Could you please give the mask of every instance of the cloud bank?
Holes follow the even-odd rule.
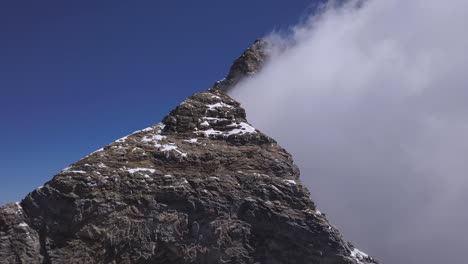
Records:
[[[352,2],[340,7],[328,7],[292,29],[288,34],[271,34],[268,38],[272,44],[272,57],[259,74],[238,84],[230,93],[246,107],[250,122],[276,139],[293,154],[302,172],[302,180],[309,188],[319,207],[350,241],[387,264],[412,263],[416,264],[465,263],[468,244],[468,133],[468,2],[460,0],[445,1],[429,0],[394,0],[382,1],[373,0],[360,3]]]

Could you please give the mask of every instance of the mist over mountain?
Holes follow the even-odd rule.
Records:
[[[468,74],[468,35],[465,30],[468,23],[468,4],[465,0],[445,2],[432,0],[394,1],[350,1],[343,5],[330,4],[287,32],[276,32],[266,37],[269,51],[267,62],[258,73],[242,81],[228,91],[231,96],[241,102],[249,114],[249,120],[258,128],[273,136],[293,154],[302,172],[304,182],[311,191],[312,198],[320,204],[329,218],[351,239],[386,263],[466,263],[464,251],[468,246],[468,213],[464,208],[468,197],[467,164],[468,148]]]

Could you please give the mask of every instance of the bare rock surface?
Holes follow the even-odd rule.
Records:
[[[259,39],[254,42],[251,46],[243,52],[241,56],[234,61],[232,65],[226,78],[215,83],[214,86],[215,89],[219,89],[225,92],[229,91],[233,87],[241,80],[246,77],[254,74],[260,71],[264,63],[268,60],[269,56],[268,48],[269,44],[265,40]]]
[[[53,179],[29,194],[19,203],[8,204],[0,208],[0,263],[40,263],[44,264],[61,263],[250,263],[280,264],[284,263],[357,264],[378,263],[345,241],[335,227],[331,225],[310,199],[308,191],[300,182],[299,172],[290,154],[270,138],[247,123],[245,110],[218,87],[191,96],[174,109],[161,123],[133,133],[87,156],[61,171]]]

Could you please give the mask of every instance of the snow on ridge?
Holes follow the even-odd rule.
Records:
[[[124,142],[129,136],[142,132],[149,132],[154,130],[157,129],[156,133],[159,134],[165,126],[166,125],[161,122],[154,126],[152,126],[139,130],[133,132],[128,135],[117,140],[114,142]]]
[[[155,135],[148,136],[144,136],[141,141],[144,142],[155,142],[160,141],[166,138],[166,136],[164,136],[157,134],[153,134]]]
[[[121,138],[116,140],[115,142],[123,142],[127,139],[129,135],[125,136]]]
[[[192,139],[184,140],[184,142],[193,143],[197,143],[198,139],[196,138],[190,138]]]
[[[209,137],[211,135],[216,135],[223,134],[223,132],[218,130],[215,130],[211,128],[210,129],[202,131],[198,131],[199,133],[203,133],[206,137]]]
[[[226,118],[210,117],[203,117],[203,119],[213,121],[221,121],[230,120]]]
[[[230,131],[229,131],[228,135],[239,134],[241,135],[247,133],[256,133],[255,128],[254,128],[250,125],[244,122],[242,122],[239,124],[241,128],[237,128]]]
[[[231,109],[235,107],[232,106],[222,102],[218,102],[218,103],[206,105],[207,106],[209,110],[213,110],[215,109],[224,107],[225,108],[229,108]]]
[[[161,122],[157,124],[158,125],[148,127],[140,130],[137,130],[133,132],[128,135],[116,140],[116,141],[113,142],[118,142],[120,143],[125,142],[128,138],[128,137],[141,132],[148,132],[156,130],[156,134],[159,134],[165,126],[166,125]]]
[[[358,261],[358,263],[363,263],[362,260],[369,258],[368,254],[367,254],[356,248],[352,248],[354,249],[351,252],[351,257]]]
[[[76,173],[83,174],[88,173],[86,171],[78,170],[68,170],[65,172],[72,173]]]
[[[163,152],[170,151],[174,151],[181,155],[182,156],[186,158],[187,154],[179,150],[178,149],[177,145],[174,144],[176,143],[172,143],[162,144],[161,141],[167,139],[167,136],[160,135],[165,126],[165,125],[161,123],[156,126],[159,128],[155,133],[151,135],[147,135],[142,138],[141,141],[147,143],[153,143],[156,148]]]
[[[240,122],[239,124],[233,123],[227,126],[230,127],[239,127],[240,125],[240,128],[236,128],[226,131],[224,131],[216,130],[212,128],[206,130],[200,131],[195,132],[197,133],[201,133],[205,135],[205,137],[209,137],[212,135],[222,135],[226,137],[233,135],[253,134],[257,132],[256,131],[255,128],[248,124],[244,122]]]
[[[104,148],[99,148],[101,149],[98,149],[92,152],[86,156],[84,157],[87,157],[91,155],[104,150]]]
[[[126,170],[128,171],[128,172],[132,174],[137,172],[144,171],[149,171],[150,173],[154,173],[155,171],[155,169],[147,168],[131,168]]]
[[[172,143],[168,143],[170,144],[161,145],[161,151],[165,152],[164,151],[176,150],[177,148],[178,147],[174,144]]]
[[[140,132],[148,132],[153,131],[157,129],[156,133],[159,134],[165,126],[165,124],[161,122],[156,125],[152,126],[139,130],[135,131],[128,135],[118,139],[113,142],[108,145],[110,145],[117,142],[118,143],[124,143],[128,138],[130,136]],[[104,150],[104,146],[103,148],[98,149],[85,156],[84,158],[86,158],[96,153],[100,152]],[[63,172],[65,169],[61,171]]]
[[[60,171],[60,173],[65,173],[63,172],[72,173],[87,173],[86,171],[80,170],[72,170],[70,169],[74,166],[72,165],[70,166],[69,166]]]
[[[160,142],[155,142],[155,147],[159,148],[160,151],[165,152],[170,151],[174,151],[180,154],[181,156],[186,157],[187,155],[187,153],[185,153],[179,150],[178,149],[177,145],[174,144],[176,143],[160,144],[158,143]]]
[[[296,181],[287,179],[286,179],[284,180],[283,180],[286,184],[292,186],[292,185],[296,185],[297,184]]]
[[[18,214],[22,214],[23,209],[21,205],[20,206],[20,202],[15,202],[15,203],[18,208],[15,214],[18,215]]]
[[[354,248],[351,252],[351,256],[354,257],[361,259],[369,257],[368,254],[367,254],[356,248]]]
[[[148,127],[146,128],[145,128],[141,130],[135,132],[133,133],[142,132],[148,132],[153,130],[153,127]]]

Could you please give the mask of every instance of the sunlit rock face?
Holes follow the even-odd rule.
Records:
[[[178,106],[158,124],[133,133],[112,143],[69,166],[53,177],[53,179],[29,194],[19,203],[0,206],[0,263],[242,263],[273,264],[287,263],[356,264],[377,262],[343,240],[337,229],[330,224],[310,199],[308,191],[301,183],[298,170],[291,156],[271,138],[254,128],[247,122],[245,110],[218,87],[191,96]]]

